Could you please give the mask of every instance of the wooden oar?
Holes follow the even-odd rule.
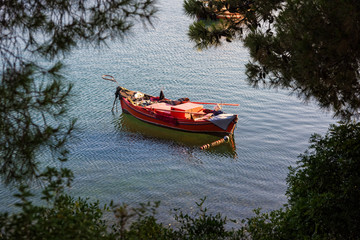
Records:
[[[102,78],[105,80],[111,81],[117,83],[118,87],[119,85],[119,84],[115,79],[113,76],[109,75],[102,75]]]
[[[195,102],[191,101],[191,103],[200,104],[204,104],[215,105],[219,105],[234,106],[239,106],[239,104],[235,104],[225,103],[215,103],[201,102]]]

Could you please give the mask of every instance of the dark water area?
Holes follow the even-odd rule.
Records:
[[[286,177],[288,173],[288,167],[296,165],[297,157],[307,149],[309,136],[314,133],[324,134],[330,123],[335,122],[330,115],[320,111],[315,104],[305,104],[285,90],[254,89],[246,84],[245,65],[249,60],[248,52],[240,42],[226,43],[220,47],[198,52],[187,38],[188,25],[193,21],[185,16],[182,9],[183,0],[165,1],[158,2],[160,10],[152,28],[144,29],[140,22],[135,28],[133,33],[123,40],[109,43],[109,47],[100,49],[82,48],[75,51],[65,61],[67,78],[74,83],[74,95],[72,99],[70,117],[78,118],[78,126],[77,139],[70,143],[71,153],[69,160],[64,166],[71,168],[75,175],[75,180],[69,192],[74,196],[88,197],[92,200],[99,199],[102,204],[108,203],[112,200],[132,204],[143,202],[160,200],[159,218],[170,223],[169,209],[180,208],[186,212],[191,212],[200,198],[207,197],[205,204],[212,213],[220,212],[231,218],[240,219],[252,216],[252,210],[259,207],[266,211],[280,208],[286,201]],[[218,147],[207,150],[199,150],[200,145],[219,139],[213,136],[180,132],[162,128],[144,123],[120,111],[111,113],[116,84],[100,79],[103,74],[113,75],[123,87],[157,96],[162,88],[166,97],[174,99],[186,97],[193,101],[239,103],[238,107],[224,106],[224,112],[239,114],[239,119],[233,141]],[[0,189],[0,200],[3,211],[13,208],[14,200],[9,190],[3,186]],[[45,153],[42,161],[46,162],[47,158]]]

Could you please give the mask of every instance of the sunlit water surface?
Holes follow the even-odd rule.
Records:
[[[324,134],[332,121],[331,114],[322,113],[314,104],[305,104],[285,90],[255,89],[247,85],[244,66],[249,60],[248,52],[240,42],[227,43],[220,47],[203,51],[197,51],[187,37],[187,31],[191,20],[183,14],[182,0],[167,1],[163,0],[158,3],[160,10],[154,23],[154,28],[150,27],[144,29],[140,22],[125,40],[110,43],[108,48],[96,49],[89,48],[76,50],[66,61],[67,66],[66,73],[68,77],[74,84],[74,88],[70,116],[78,118],[78,126],[77,139],[70,144],[72,151],[68,162],[64,166],[71,168],[76,177],[70,192],[74,196],[88,197],[92,200],[99,199],[102,204],[108,203],[112,200],[118,202],[135,203],[160,200],[159,218],[166,222],[173,222],[168,210],[178,207],[188,213],[202,197],[207,197],[205,204],[212,213],[220,212],[231,218],[240,219],[252,216],[252,210],[259,207],[266,211],[280,208],[286,201],[286,178],[289,166],[295,165],[299,154],[304,152],[308,145],[308,140],[312,133]],[[225,112],[239,114],[238,126],[235,131],[233,143],[204,151],[199,149],[201,145],[218,139],[207,135],[185,133],[164,129],[144,123],[119,111],[112,114],[111,110],[114,98],[115,84],[101,79],[102,74],[113,75],[123,87],[157,96],[162,88],[166,97],[175,99],[188,96],[193,101],[240,103],[239,107],[224,107]],[[12,209],[14,199],[7,188],[1,186],[0,199],[2,210]]]

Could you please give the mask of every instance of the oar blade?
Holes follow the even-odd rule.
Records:
[[[106,80],[114,82],[117,82],[114,78],[113,76],[107,75],[102,75],[102,77],[105,81]]]

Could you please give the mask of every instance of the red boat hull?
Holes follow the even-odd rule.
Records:
[[[220,135],[229,135],[233,134],[238,118],[237,114],[235,117],[227,127],[225,130],[219,127],[213,123],[209,121],[205,120],[201,120],[197,121],[189,119],[179,119],[168,117],[145,108],[133,105],[128,100],[123,97],[120,97],[121,106],[123,111],[130,114],[140,120],[163,127],[171,128],[172,129],[190,132],[199,133],[213,134]]]

